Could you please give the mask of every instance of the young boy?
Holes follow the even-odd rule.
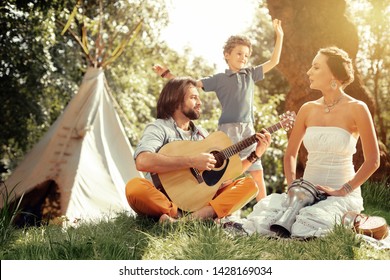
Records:
[[[280,20],[274,18],[273,25],[276,35],[276,40],[274,49],[270,59],[264,63],[258,66],[245,68],[249,58],[252,53],[252,46],[250,40],[243,36],[231,36],[225,44],[223,54],[229,68],[224,73],[220,73],[197,80],[197,86],[207,92],[211,91],[215,91],[222,107],[222,113],[219,119],[218,129],[226,133],[231,139],[234,144],[255,134],[254,126],[253,105],[253,101],[254,87],[255,83],[263,79],[265,74],[275,67],[279,63],[284,35]],[[259,190],[255,200],[259,201],[266,196],[266,189],[263,174],[263,168],[260,160],[257,160],[248,170],[255,181]],[[164,78],[171,79],[175,77],[167,68],[156,64],[153,68],[155,72]],[[246,158],[253,151],[256,145],[254,145],[240,152],[240,158]]]

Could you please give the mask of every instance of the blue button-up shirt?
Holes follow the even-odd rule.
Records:
[[[139,143],[136,148],[134,154],[134,160],[142,152],[151,152],[156,153],[160,150],[162,146],[172,141],[185,140],[186,138],[173,119],[172,117],[168,119],[157,119],[152,123],[148,124],[145,129]],[[191,129],[191,140],[197,141],[204,139],[208,135],[207,131],[198,126],[197,126],[192,122],[190,123]],[[150,180],[150,174],[148,173],[144,176]]]

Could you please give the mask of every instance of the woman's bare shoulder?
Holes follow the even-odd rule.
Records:
[[[369,109],[366,103],[360,100],[354,98],[350,96],[348,96],[347,99],[347,105],[350,106],[349,110],[353,110],[357,112],[368,111]]]
[[[304,111],[311,110],[313,108],[317,107],[319,105],[324,104],[321,101],[321,99],[316,99],[318,100],[313,100],[305,102],[301,107],[300,110]]]

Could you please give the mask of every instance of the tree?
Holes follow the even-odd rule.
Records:
[[[306,73],[310,66],[313,58],[320,47],[335,45],[347,51],[352,58],[355,59],[358,51],[359,43],[359,39],[357,30],[353,23],[345,16],[346,4],[345,0],[331,0],[327,1],[315,0],[267,0],[267,4],[271,17],[282,20],[285,35],[283,50],[280,63],[278,68],[289,82],[290,89],[286,96],[286,100],[285,105],[288,110],[298,111],[302,104],[310,100],[316,99],[320,97],[320,93],[309,89],[309,82],[306,78]],[[355,81],[344,90],[354,98],[364,101],[368,106],[373,116],[376,114],[376,106],[375,101],[372,96],[366,89],[362,83],[358,70],[355,65]],[[390,167],[388,156],[382,143],[381,148],[381,166],[373,176],[372,179],[380,179],[387,175],[387,171]],[[299,161],[298,165],[297,176],[302,175],[307,156],[307,152],[303,146],[299,153]],[[355,167],[358,168],[363,161],[363,157],[360,140],[354,159]]]
[[[178,73],[185,73],[190,76],[197,76],[189,65],[189,60],[185,57],[181,57],[164,43],[159,40],[160,30],[168,24],[168,16],[164,1],[124,0],[113,1],[103,0],[82,0],[62,1],[8,0],[0,3],[0,49],[0,108],[2,112],[0,122],[0,173],[3,180],[7,177],[27,150],[42,136],[62,112],[69,101],[76,92],[90,61],[69,30],[81,39],[86,31],[90,56],[104,55],[104,51],[99,54],[94,51],[100,49],[107,51],[109,56],[121,42],[117,40],[142,19],[142,31],[131,44],[125,47],[122,54],[104,71],[112,94],[117,102],[117,110],[123,118],[125,128],[131,144],[136,145],[143,128],[155,115],[156,98],[161,90],[164,80],[159,78],[152,70],[152,64],[165,62],[169,65],[174,65],[173,70]],[[78,3],[76,13],[67,32],[60,34]],[[101,40],[97,40],[98,28],[103,29]],[[204,62],[196,58],[192,62],[198,66]],[[101,48],[96,48],[96,43],[101,44]]]
[[[389,43],[390,37],[390,0],[348,0],[349,8],[347,12],[357,27],[360,40],[359,50],[356,61],[357,66],[360,70],[363,83],[373,95],[377,108],[377,114],[375,115],[378,134],[378,138],[388,147],[390,143],[390,115],[387,108],[390,108],[390,97],[389,86],[390,78],[390,47]]]
[[[0,77],[0,109],[2,113],[0,121],[0,150],[2,171],[13,168],[15,158],[19,158],[27,148],[42,135],[51,119],[56,117],[63,104],[68,100],[74,88],[66,82],[67,77],[55,74],[56,70],[61,74],[61,69],[56,69],[58,58],[52,50],[52,46],[55,42],[55,37],[52,36],[55,25],[53,14],[55,10],[62,10],[63,6],[57,1],[51,1],[49,9],[47,1],[40,1],[34,4],[27,1],[5,1],[0,4],[0,46],[1,50]],[[61,95],[53,95],[61,84],[63,88]]]
[[[74,7],[79,3],[79,9],[87,7],[88,14],[84,16],[87,25],[92,26],[99,14],[93,14],[99,11],[99,1],[60,1],[25,1],[9,0],[0,3],[0,22],[1,26],[0,37],[1,56],[0,71],[0,108],[2,112],[0,124],[0,158],[1,166],[0,170],[3,180],[11,172],[25,152],[36,142],[57,118],[77,90],[88,64],[86,57],[80,47],[69,34],[62,35],[61,32]],[[152,49],[157,36],[158,29],[153,29],[154,18],[159,18],[161,22],[166,22],[167,17],[164,7],[157,7],[159,3],[148,5],[146,1],[138,1],[105,1],[104,6],[107,10],[103,17],[107,19],[110,35],[114,34],[122,20],[131,24],[142,16],[147,18],[143,36],[132,50],[136,53],[135,58],[143,57],[142,52],[148,40]],[[127,60],[124,68],[131,71],[135,68],[139,68],[143,65],[137,61]],[[82,20],[75,18],[76,34],[82,34]],[[127,80],[125,72],[118,76],[114,81]],[[144,71],[139,71],[138,75],[133,75],[131,80],[139,80]],[[110,16],[119,10],[122,12],[117,16]],[[125,92],[122,87],[118,92]],[[95,49],[92,43],[91,50]],[[136,18],[132,15],[140,15]],[[137,86],[135,82],[133,88]]]

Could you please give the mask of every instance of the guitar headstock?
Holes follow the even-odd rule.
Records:
[[[280,123],[285,130],[287,131],[292,128],[295,122],[296,116],[296,114],[293,110],[292,112],[288,111],[279,116],[280,118]]]

